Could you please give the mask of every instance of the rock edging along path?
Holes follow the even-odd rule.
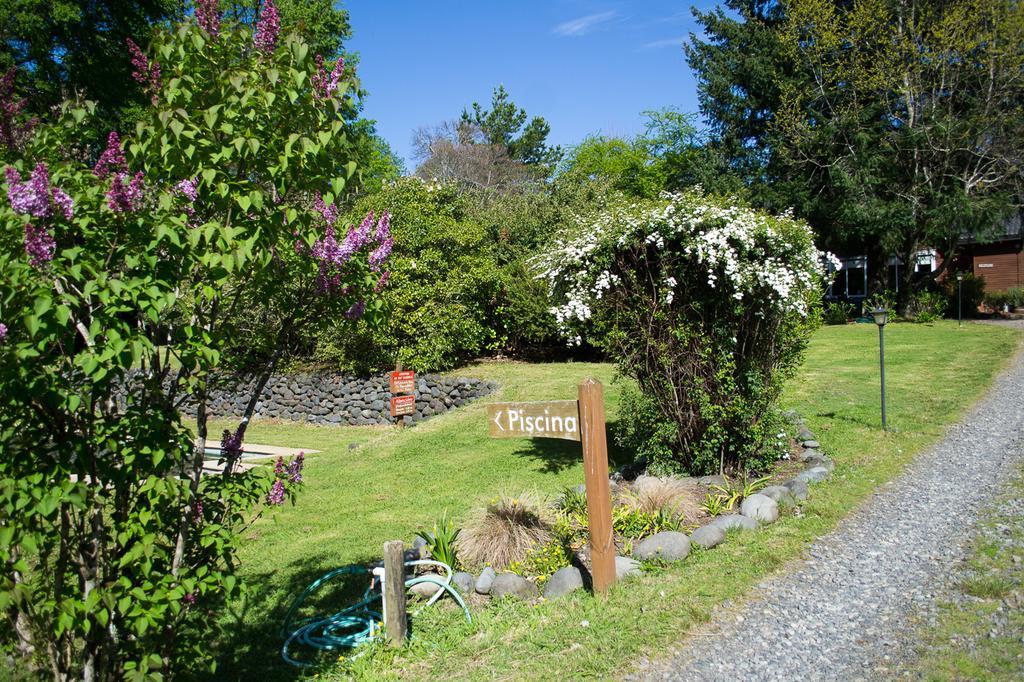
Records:
[[[721,612],[699,635],[681,643],[672,659],[641,667],[636,678],[679,680],[753,679],[760,680],[865,680],[886,677],[890,658],[905,657],[903,638],[914,613],[930,607],[943,577],[965,551],[970,532],[987,502],[1024,457],[1024,353],[1018,353],[1010,369],[997,378],[992,388],[963,421],[952,427],[943,440],[917,457],[895,481],[884,486],[829,534],[812,544],[808,558],[789,573],[761,584],[762,591],[738,612]]]

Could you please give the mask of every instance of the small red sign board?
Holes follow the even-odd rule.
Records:
[[[406,395],[404,396],[395,396],[390,399],[390,412],[392,417],[415,414],[415,395]]]
[[[393,395],[404,393],[413,393],[415,389],[415,372],[411,371],[394,371],[390,373],[390,390]]]

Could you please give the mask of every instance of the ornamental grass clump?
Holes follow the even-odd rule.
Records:
[[[616,360],[620,373],[636,381],[646,410],[624,411],[623,432],[632,435],[625,445],[645,455],[655,473],[707,474],[730,467],[755,469],[780,455],[772,438],[777,429],[776,403],[785,380],[794,373],[818,320],[825,261],[830,257],[814,248],[810,226],[788,214],[774,215],[735,204],[736,200],[710,196],[697,189],[644,204],[617,203],[595,216],[584,219],[536,262],[559,304],[552,310],[570,343],[588,342],[600,347]]]
[[[683,480],[671,477],[662,477],[642,476],[618,495],[618,502],[622,505],[650,514],[664,513],[677,517],[682,522],[689,525],[696,523],[701,516],[701,499],[699,491],[695,485]]]
[[[530,551],[551,541],[553,536],[551,521],[543,500],[536,493],[525,492],[515,497],[500,495],[476,513],[463,529],[459,542],[461,558],[467,566],[489,566],[501,570],[512,564],[525,562]]]

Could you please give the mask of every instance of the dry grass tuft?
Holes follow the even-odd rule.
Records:
[[[634,481],[629,488],[620,492],[620,503],[627,505],[648,513],[656,513],[660,510],[664,510],[682,518],[684,524],[695,524],[703,515],[701,508],[703,496],[698,487],[692,482],[669,477],[641,476]]]
[[[524,561],[529,550],[550,541],[552,537],[550,519],[545,502],[539,494],[526,492],[516,496],[500,495],[485,507],[477,511],[471,519],[463,528],[458,541],[460,556],[468,565],[489,565],[496,569],[506,568],[510,563]]]

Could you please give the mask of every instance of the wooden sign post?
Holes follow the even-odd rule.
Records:
[[[592,577],[595,592],[603,593],[616,581],[615,550],[612,527],[606,432],[602,385],[594,379],[587,379],[579,385],[578,400],[518,403],[497,403],[488,405],[489,430],[491,437],[500,438],[526,437],[531,438],[554,438],[582,442],[590,537]]]
[[[404,426],[404,421],[401,416],[415,414],[415,373],[411,371],[402,371],[402,363],[397,363],[395,371],[390,373],[389,382],[392,396],[390,400],[390,413],[400,427]]]

